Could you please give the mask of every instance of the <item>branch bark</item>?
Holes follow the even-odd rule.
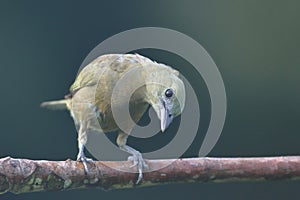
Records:
[[[285,156],[281,157],[236,158],[194,158],[169,160],[147,160],[149,167],[149,171],[144,173],[144,177],[140,184],[136,185],[137,176],[135,167],[131,167],[132,163],[127,161],[122,161],[112,162],[96,161],[89,165],[90,170],[89,175],[85,173],[82,163],[70,160],[62,161],[47,161],[45,160],[37,161],[25,159],[15,159],[8,157],[0,159],[0,193],[10,192],[15,193],[22,193],[44,191],[56,191],[73,189],[92,188],[112,189],[127,188],[173,183],[194,182],[204,182],[213,181],[217,182],[224,181],[251,181],[256,180],[261,181],[289,179],[291,180],[300,178],[300,156]]]

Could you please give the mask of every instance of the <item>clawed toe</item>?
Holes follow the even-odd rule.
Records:
[[[87,162],[94,163],[93,159],[85,157],[84,155],[81,155],[77,157],[77,161],[83,162],[82,163],[84,166],[85,171],[88,175],[89,171],[87,163],[89,163]]]
[[[142,155],[140,154],[136,155],[130,156],[128,158],[128,161],[132,161],[134,163],[129,167],[133,167],[137,166],[138,168],[138,170],[139,174],[138,179],[136,183],[137,184],[142,180],[143,176],[143,169],[148,169],[148,165],[147,164],[142,157]]]
[[[133,156],[129,156],[127,160],[133,162],[133,164],[129,167],[132,168],[138,165],[139,161],[137,160],[139,159]]]
[[[124,145],[126,142],[128,135],[125,134],[121,132],[118,136],[117,142],[121,150],[122,150],[131,154],[131,155],[133,155],[128,157],[128,161],[132,161],[133,163],[131,167],[137,166],[138,172],[139,173],[137,182],[135,183],[137,184],[142,180],[143,176],[143,169],[147,169],[148,167],[148,166],[144,160],[143,161],[142,155],[140,152],[127,145]]]

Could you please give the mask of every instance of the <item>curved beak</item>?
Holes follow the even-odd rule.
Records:
[[[164,132],[168,127],[171,123],[173,119],[173,116],[165,105],[165,103],[163,103],[163,105],[160,109],[160,113],[161,127],[161,131]]]

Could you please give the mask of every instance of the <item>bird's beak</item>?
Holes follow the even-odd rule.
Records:
[[[161,127],[161,131],[164,132],[168,127],[172,121],[173,120],[173,116],[168,109],[168,107],[167,109],[164,102],[163,105],[160,109],[160,113]]]

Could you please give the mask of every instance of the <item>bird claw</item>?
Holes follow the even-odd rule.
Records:
[[[142,180],[143,176],[142,171],[143,173],[143,169],[148,169],[148,165],[147,164],[142,157],[142,155],[140,154],[135,154],[137,155],[133,155],[128,157],[128,161],[132,161],[134,163],[130,166],[131,168],[137,166],[138,168],[138,170],[139,174],[138,179],[136,183],[137,184]]]
[[[89,171],[87,163],[89,162],[94,164],[94,160],[90,158],[88,158],[84,155],[78,155],[77,160],[78,161],[82,162],[83,165],[86,173],[87,173],[88,175]]]

